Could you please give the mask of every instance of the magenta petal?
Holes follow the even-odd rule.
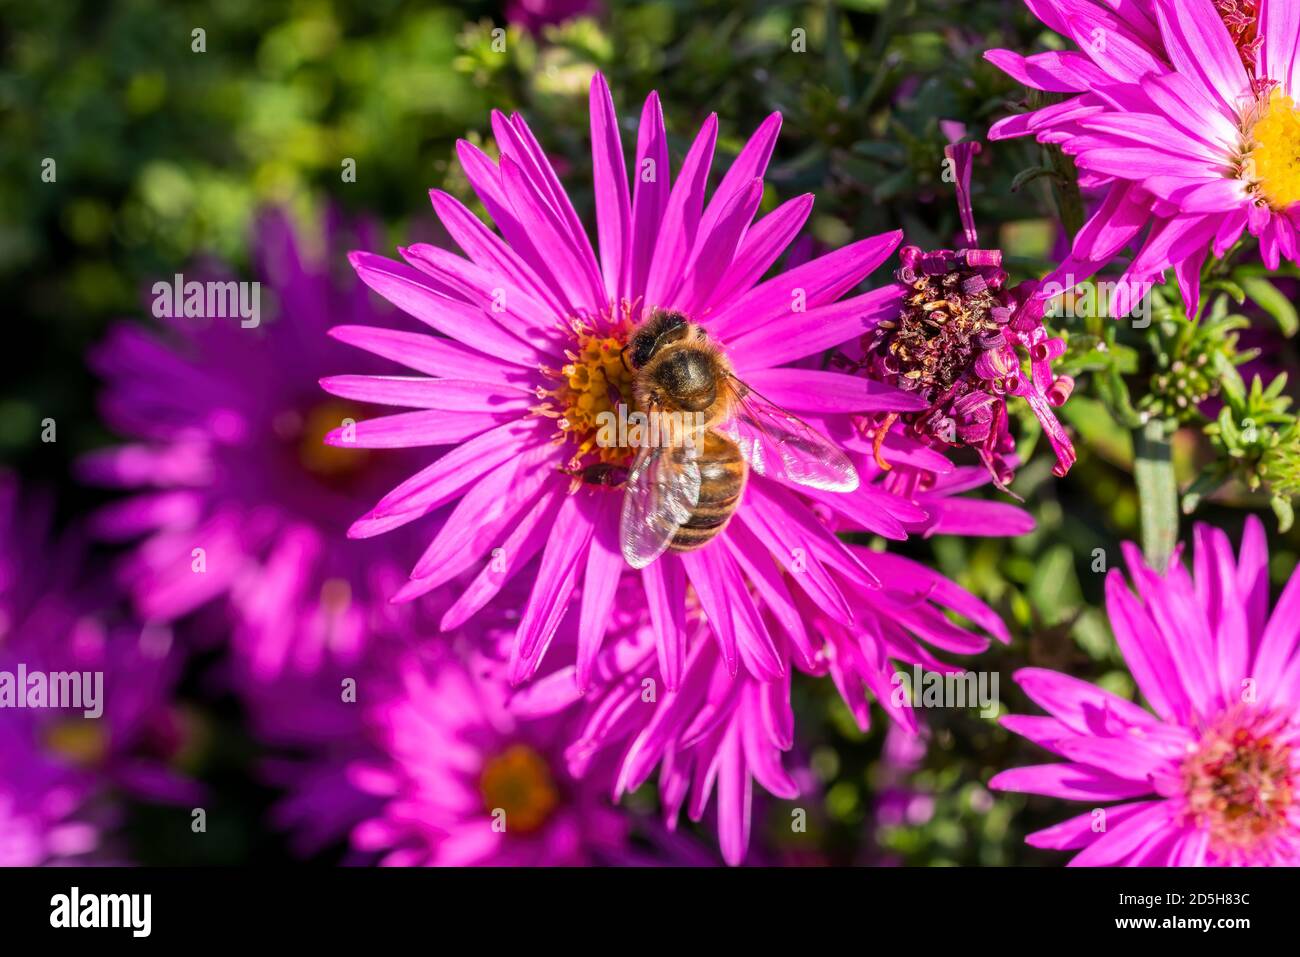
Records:
[[[702,308],[702,312],[717,312],[724,308],[733,298],[747,292],[772,266],[801,230],[813,206],[813,194],[804,194],[787,201],[757,222],[746,234],[732,262]]]
[[[1251,672],[1260,686],[1260,699],[1265,700],[1279,700],[1279,678],[1285,671],[1289,663],[1296,659],[1297,647],[1300,643],[1300,574],[1293,574],[1288,581],[1269,618],[1261,639]]]
[[[1137,812],[1151,806],[1153,802],[1136,802],[1097,809],[1092,809],[1077,816],[1026,836],[1026,843],[1033,847],[1057,850],[1072,850],[1084,847],[1097,839],[1098,811],[1105,815],[1101,819],[1107,831],[1129,819]]]
[[[1295,95],[1300,86],[1300,5],[1286,0],[1264,0],[1260,7],[1257,33],[1265,39],[1258,56],[1258,76],[1280,82]]]
[[[530,245],[515,246],[508,244],[493,232],[458,200],[441,190],[431,190],[429,196],[440,221],[456,243],[472,261],[489,272],[506,276],[559,314],[568,311],[568,304],[549,278],[549,272],[534,252],[527,262],[519,250],[530,250]],[[461,151],[461,160],[468,173],[472,166],[466,164],[467,157],[480,157],[478,161],[491,167],[491,175],[495,178],[499,176],[494,165],[479,151],[468,144]],[[515,221],[503,196],[488,206],[489,213]]]
[[[1166,719],[1185,720],[1192,706],[1176,681],[1168,680],[1176,675],[1169,653],[1147,613],[1129,591],[1121,571],[1113,568],[1106,579],[1107,610],[1117,642],[1139,688],[1157,714]]]
[[[699,230],[700,235],[709,235],[714,230],[726,207],[732,203],[736,194],[744,191],[752,180],[762,180],[768,166],[781,125],[781,113],[774,113],[766,117],[742,149],[726,173],[702,215]]]
[[[598,495],[593,507],[593,533],[586,563],[580,607],[576,676],[578,688],[585,692],[589,686],[593,667],[608,625],[618,583],[626,564],[620,550],[618,529],[621,501],[619,495]]]
[[[769,322],[759,330],[743,333],[727,343],[742,377],[749,377],[754,371],[790,362],[860,337],[882,320],[896,317],[899,308],[900,294],[898,286],[891,284],[863,295],[805,311],[791,311],[778,319]]]
[[[568,600],[577,584],[578,574],[589,546],[593,532],[591,503],[578,495],[569,495],[562,504],[554,522],[564,533],[552,536],[547,544],[518,629],[510,663],[512,682],[518,683],[532,677],[556,632],[567,608]]]
[[[688,152],[671,191],[656,240],[645,292],[645,306],[652,308],[672,302],[681,280],[698,231],[707,179],[717,137],[717,115],[711,114],[702,127]]]
[[[409,448],[442,445],[462,442],[519,417],[517,413],[464,412],[452,413],[441,410],[400,413],[343,425],[333,430],[325,436],[325,444],[341,448]]]
[[[584,272],[594,283],[593,290],[602,302],[606,301],[600,288],[599,268],[586,230],[545,152],[522,116],[515,113],[506,122],[498,110],[492,113],[492,125],[502,151],[502,171],[504,175],[506,156],[519,166],[533,185],[537,197],[558,214],[558,222]]]
[[[490,561],[444,614],[440,624],[441,630],[447,631],[458,627],[480,610],[495,596],[509,579],[531,560],[538,550],[552,537],[554,525],[561,503],[566,500],[567,482],[557,474],[550,488],[544,491],[501,546],[501,561]]]
[[[1167,801],[1145,802],[1118,827],[1110,828],[1071,860],[1069,866],[1113,866],[1123,864],[1153,835],[1168,831],[1173,826],[1171,806]]]
[[[536,402],[534,394],[525,388],[463,380],[389,376],[342,375],[322,378],[319,385],[328,393],[343,398],[374,404],[456,412],[509,413],[524,414]]]
[[[545,358],[537,350],[501,329],[482,308],[464,303],[439,293],[430,279],[410,266],[365,252],[350,253],[349,259],[359,276],[367,285],[396,306],[445,335],[488,355],[523,366],[535,367]]]
[[[763,700],[769,684],[782,684],[778,682],[766,683],[748,682],[743,692],[743,699],[739,707],[736,720],[740,727],[744,755],[747,767],[752,775],[765,790],[777,797],[789,800],[799,797],[799,786],[781,764],[779,752],[766,735],[762,713],[764,706]]]
[[[1059,12],[1063,35],[1070,37],[1081,49],[1094,53],[1094,62],[1112,77],[1123,82],[1134,82],[1146,75],[1168,72],[1168,68],[1142,36],[1111,11],[1086,0],[1053,0]],[[1034,0],[1029,6],[1042,18],[1041,10],[1047,5],[1047,0]],[[1096,44],[1097,36],[1105,37],[1104,47]]]
[[[719,842],[724,860],[731,866],[738,866],[744,859],[748,845],[751,822],[752,796],[752,780],[745,763],[739,730],[733,726],[725,735],[719,747],[719,763],[717,774]]]
[[[1094,801],[1122,800],[1150,794],[1152,790],[1150,783],[1145,781],[1137,782],[1112,775],[1102,770],[1081,765],[1057,763],[1016,768],[1000,772],[989,781],[989,787],[994,790],[1004,790],[1062,798],[1069,800]]]
[[[482,382],[504,382],[525,375],[518,366],[508,365],[452,340],[435,337],[429,334],[363,326],[348,325],[331,328],[328,334],[335,339],[429,375],[440,377],[470,378]]]
[[[528,418],[507,423],[452,449],[432,464],[403,482],[382,498],[372,511],[370,517],[380,518],[397,513],[405,513],[420,509],[426,512],[453,499],[468,485],[507,460],[520,455],[524,446],[554,450],[547,441],[551,430],[536,419]]]
[[[631,258],[625,279],[623,298],[632,301],[643,299],[652,259],[670,194],[670,165],[663,115],[657,93],[651,92],[645,102],[640,119],[633,192]]]
[[[747,186],[737,191],[723,209],[714,226],[707,231],[701,226],[689,266],[671,304],[688,315],[698,315],[711,297],[713,289],[731,264],[741,239],[757,211],[763,192],[763,181],[755,178]]]
[[[1010,50],[994,49],[985,52],[984,58],[1025,86],[1044,91],[1066,93],[1079,93],[1110,82],[1110,78],[1083,54],[1071,51],[1059,52],[1051,51],[1024,58]]]
[[[502,180],[515,213],[522,227],[545,254],[547,265],[569,304],[579,312],[597,312],[609,305],[598,272],[593,263],[588,262],[589,251],[577,246],[567,234],[566,225],[560,215],[538,195],[523,168],[508,155],[503,155],[500,164]]]
[[[543,446],[508,461],[472,484],[456,506],[411,572],[411,578],[429,580],[435,585],[452,579],[483,557],[484,553],[532,504],[535,499],[550,482],[552,471],[545,463],[551,451]]]
[[[784,629],[786,637],[793,643],[805,660],[811,660],[816,653],[799,610],[794,604],[787,587],[770,555],[748,527],[738,522],[729,526],[723,543],[728,549],[767,609]]]
[[[612,96],[605,78],[598,71],[592,79],[589,95],[593,166],[593,189],[595,197],[600,258],[606,291],[611,301],[619,299],[623,291],[622,276],[629,265],[627,261],[631,242],[631,209],[625,160]]]
[[[746,383],[777,404],[790,410],[826,413],[876,411],[921,411],[928,407],[928,403],[915,394],[863,377],[834,372],[796,368],[759,369],[746,376]]]
[[[694,588],[701,607],[718,642],[726,668],[733,677],[737,674],[739,662],[737,647],[736,624],[731,611],[727,583],[720,574],[715,574],[715,563],[708,558],[713,550],[706,548],[698,551],[683,553],[680,559]]]
[[[1153,716],[1140,707],[1094,685],[1058,672],[1039,668],[1024,668],[1015,673],[1015,680],[1033,701],[1058,718],[1078,734],[1089,734],[1094,730],[1090,724],[1099,715],[1108,711],[1137,727],[1154,727],[1157,723]]]
[[[651,620],[657,637],[657,649],[660,671],[667,689],[674,692],[679,687],[686,647],[686,574],[680,559],[671,554],[666,554],[642,570],[642,579]]]
[[[205,505],[202,495],[196,492],[176,492],[156,493],[152,492],[120,499],[94,511],[88,526],[95,538],[112,542],[128,541],[148,532],[165,528],[186,528],[192,526],[201,516]]]
[[[399,253],[413,266],[441,283],[450,295],[487,310],[488,317],[503,327],[506,331],[530,341],[536,336],[551,336],[556,328],[554,308],[537,298],[505,274],[490,271],[448,250],[428,244],[419,243],[399,248]]]
[[[1180,6],[1176,8],[1169,0],[1156,0],[1155,7],[1161,33],[1170,59],[1180,73],[1197,80],[1230,110],[1235,110],[1239,96],[1250,94],[1251,85],[1240,55],[1232,38],[1211,0],[1179,0]]]
[[[820,607],[836,620],[846,624],[853,620],[852,610],[840,587],[813,551],[797,539],[791,542],[788,530],[782,528],[781,523],[772,521],[770,515],[763,510],[742,506],[734,520],[744,523],[767,548],[773,556],[792,577],[793,581]]]
[[[815,311],[816,307],[829,305],[859,284],[894,252],[902,238],[901,230],[861,240],[787,271],[759,285],[709,319],[709,327],[725,341],[744,334],[772,336],[773,330],[764,328],[769,322]]]
[[[1267,538],[1261,521],[1254,514],[1246,517],[1237,568],[1237,588],[1243,597],[1252,660],[1258,650],[1269,615],[1269,587]]]

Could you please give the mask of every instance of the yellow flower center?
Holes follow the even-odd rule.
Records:
[[[1285,210],[1300,202],[1300,112],[1292,98],[1275,88],[1259,118],[1251,130],[1253,145],[1247,159],[1247,175],[1253,182],[1257,193],[1275,210]]]
[[[575,347],[565,352],[569,362],[559,370],[543,370],[551,377],[559,381],[555,388],[538,390],[543,403],[534,409],[536,413],[556,419],[562,442],[571,439],[577,445],[568,467],[573,471],[596,462],[622,466],[629,462],[631,450],[608,440],[609,435],[619,435],[616,426],[620,403],[631,407],[633,376],[623,356],[626,335],[595,335],[585,324],[574,321]],[[606,440],[602,442],[602,425]]]
[[[304,416],[295,410],[285,411],[275,418],[273,427],[282,440],[296,444],[299,462],[307,471],[326,479],[339,478],[356,472],[364,465],[368,456],[366,450],[353,447],[325,445],[324,438],[331,430],[357,423],[366,417],[358,407],[343,401],[330,399],[313,406]]]
[[[546,761],[534,750],[524,744],[514,744],[485,763],[480,780],[480,790],[489,813],[505,811],[505,826],[507,833],[526,834],[535,831],[545,823],[559,802],[559,796]]]
[[[109,733],[104,721],[73,718],[55,722],[45,729],[43,736],[46,748],[73,764],[83,767],[95,767],[101,765],[109,751]]]

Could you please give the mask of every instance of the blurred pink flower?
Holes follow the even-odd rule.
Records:
[[[354,827],[352,841],[359,851],[383,853],[381,864],[395,866],[567,866],[620,863],[629,855],[627,816],[610,806],[599,785],[572,777],[560,758],[566,737],[563,719],[523,722],[506,708],[508,689],[503,666],[486,654],[468,652],[463,658],[443,648],[426,647],[395,662],[393,692],[367,711],[380,754],[374,759],[355,761],[347,771],[352,786],[382,802],[376,814]]]
[[[0,470],[0,672],[4,673],[3,708],[0,712],[0,865],[108,861],[102,833],[113,821],[114,797],[124,795],[155,801],[182,802],[197,799],[202,790],[174,767],[187,738],[182,718],[171,697],[181,662],[166,630],[143,628],[123,615],[112,590],[93,579],[83,553],[83,540],[74,532],[52,534],[50,499],[21,489],[15,476]],[[71,697],[57,697],[60,688]]]
[[[540,33],[544,26],[562,23],[570,19],[585,15],[598,15],[604,10],[604,4],[599,0],[507,0],[505,14],[507,22],[518,25],[535,34]]]
[[[244,666],[266,681],[293,670],[309,673],[331,661],[359,660],[371,632],[380,631],[401,545],[337,547],[351,517],[389,482],[400,461],[369,463],[321,445],[321,437],[332,428],[363,415],[363,406],[322,398],[316,382],[349,353],[323,334],[337,320],[392,321],[387,309],[349,274],[331,275],[327,253],[339,243],[340,224],[330,217],[315,255],[284,213],[268,212],[257,222],[256,271],[277,309],[256,328],[242,328],[238,318],[170,318],[157,334],[125,321],[92,353],[91,364],[106,381],[101,407],[107,423],[136,442],[92,453],[81,462],[81,474],[88,482],[131,490],[136,494],[103,508],[93,517],[93,530],[104,539],[130,541],[141,538],[119,567],[119,577],[145,621],[169,622],[218,600],[233,619],[233,645]]]

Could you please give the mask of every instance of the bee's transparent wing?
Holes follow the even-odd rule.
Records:
[[[718,430],[736,442],[750,467],[755,473],[777,480],[829,491],[850,492],[859,487],[859,477],[851,461],[834,445],[798,417],[761,396],[749,386],[732,376],[725,381],[734,398],[732,418]]]
[[[678,529],[689,519],[699,500],[701,478],[694,447],[674,448],[655,446],[641,449],[628,476],[622,507],[620,530],[621,549],[626,560],[633,568],[642,568],[650,564],[667,549]]]

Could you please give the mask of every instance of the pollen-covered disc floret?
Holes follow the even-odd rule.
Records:
[[[630,462],[631,450],[614,442],[602,441],[602,435],[618,434],[608,429],[609,417],[618,415],[620,404],[630,405],[632,394],[632,375],[623,354],[626,337],[626,327],[597,331],[589,322],[574,319],[567,324],[573,335],[573,346],[564,352],[568,362],[559,369],[544,369],[546,376],[559,381],[553,388],[538,388],[538,395],[543,401],[533,412],[556,419],[560,442],[573,441],[575,448],[566,468],[576,470],[592,464],[626,465]]]
[[[1050,337],[1043,327],[1043,302],[1034,299],[1032,283],[1008,290],[1001,251],[974,248],[925,252],[912,245],[900,250],[901,265],[894,275],[905,291],[897,318],[879,323],[863,340],[864,364],[869,375],[921,396],[929,405],[925,410],[888,416],[875,427],[877,460],[883,469],[890,466],[880,453],[887,429],[898,419],[911,437],[942,447],[975,448],[999,485],[1008,484],[1014,473],[1010,458],[1016,446],[1008,425],[1007,396],[1022,396],[1027,400],[1049,436],[1057,456],[1056,475],[1064,475],[1074,460],[1073,449],[1050,408],[1062,405],[1074,388],[1071,378],[1052,374],[1051,362],[1064,352],[1064,340]],[[956,165],[959,202],[967,239],[973,248],[977,242],[968,195],[971,160],[979,144],[968,143],[948,148]],[[1025,359],[1029,364],[1028,375],[1022,368]]]
[[[1249,133],[1250,147],[1246,157],[1244,175],[1258,201],[1265,202],[1274,210],[1283,211],[1300,202],[1300,109],[1291,97],[1275,88],[1261,100],[1260,114]]]
[[[1180,767],[1186,790],[1186,817],[1189,823],[1208,832],[1211,849],[1220,859],[1253,858],[1270,849],[1272,842],[1295,843],[1296,786],[1300,772],[1295,765],[1300,756],[1293,744],[1297,730],[1280,714],[1242,705],[1227,711],[1207,730]]]

